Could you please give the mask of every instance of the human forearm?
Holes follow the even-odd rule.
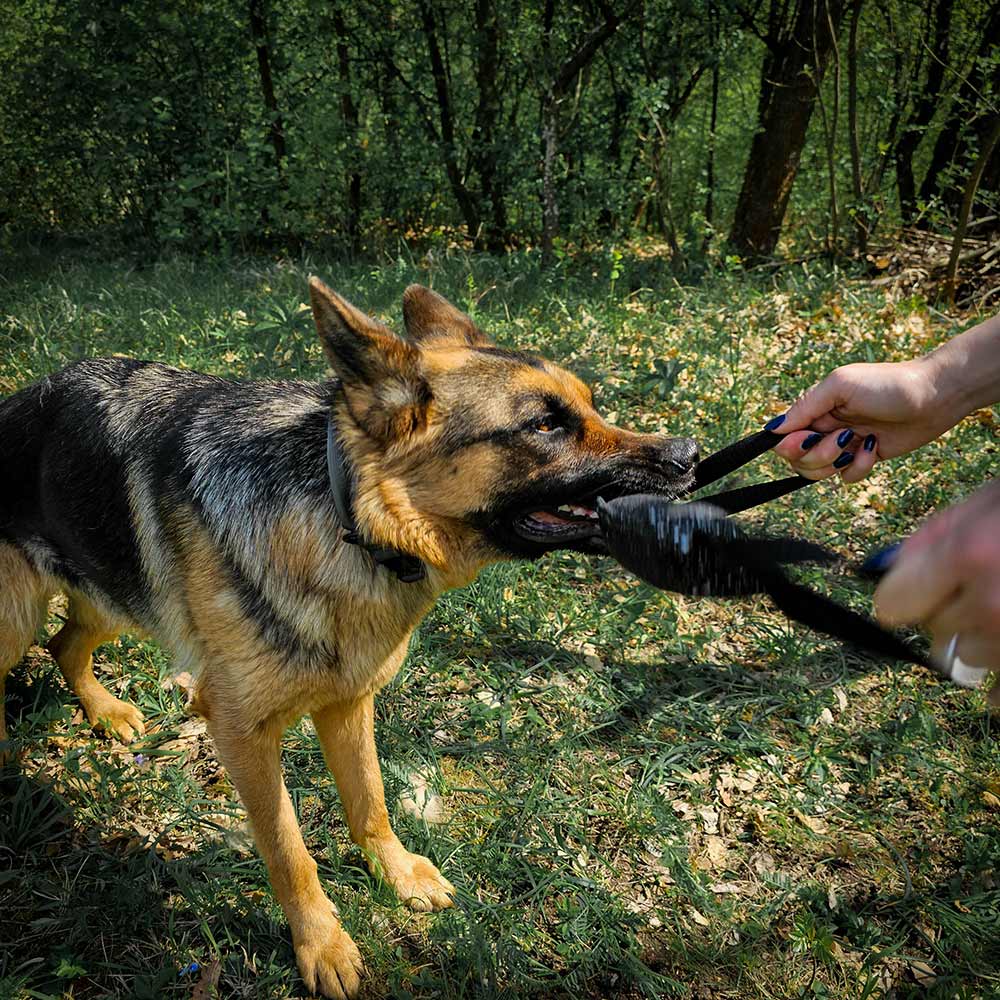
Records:
[[[786,414],[767,428],[784,434],[784,439],[775,449],[799,474],[816,480],[840,471],[846,482],[856,482],[869,474],[876,461],[905,454],[943,434],[974,410],[1000,401],[1000,315],[970,329],[927,355],[914,360],[891,363],[857,363],[838,368],[799,399]]]
[[[983,322],[954,338],[920,360],[921,366],[926,365],[931,374],[930,381],[938,387],[940,405],[956,414],[956,421],[979,408],[991,405],[1000,401],[1000,314]]]

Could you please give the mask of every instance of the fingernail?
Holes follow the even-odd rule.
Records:
[[[873,576],[881,576],[892,566],[903,542],[897,542],[869,556],[860,567],[862,573]]]
[[[866,452],[872,452],[875,448],[877,440],[875,434],[868,434],[864,440],[863,447]]]
[[[837,443],[839,447],[843,448],[851,441],[854,436],[854,431],[850,429],[846,429],[837,437]]]
[[[782,414],[776,417],[775,417],[765,424],[764,429],[766,431],[773,432],[783,424],[786,414]]]
[[[809,450],[817,444],[824,436],[822,433],[814,432],[801,442],[801,450]]]
[[[842,469],[849,465],[854,459],[854,453],[845,451],[833,462],[833,467],[837,469]]]

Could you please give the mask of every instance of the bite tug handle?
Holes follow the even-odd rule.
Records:
[[[699,463],[695,473],[695,481],[691,491],[699,489],[716,481],[770,450],[781,441],[783,436],[769,431],[760,431],[735,442],[714,453]]]
[[[699,498],[699,502],[710,503],[732,514],[747,510],[795,491],[815,481],[797,475],[773,481],[730,490]]]

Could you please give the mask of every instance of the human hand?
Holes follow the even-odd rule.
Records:
[[[787,412],[778,424],[773,420],[766,427],[785,436],[774,452],[787,460],[798,474],[814,481],[840,473],[845,482],[854,483],[868,476],[877,460],[895,457],[909,452],[941,435],[966,415],[949,391],[948,380],[938,371],[931,357],[899,363],[859,363],[840,367],[808,391]]]
[[[1000,672],[1000,480],[995,480],[964,502],[933,516],[902,544],[889,571],[875,592],[876,614],[886,625],[919,624],[932,633],[935,650],[942,650],[957,636],[954,652],[967,664]],[[989,701],[1000,707],[1000,684],[995,684]]]

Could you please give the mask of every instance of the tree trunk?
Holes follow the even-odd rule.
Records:
[[[376,77],[379,103],[381,110],[381,120],[384,149],[390,150],[394,149],[401,131],[397,99],[398,70],[392,59],[392,43],[397,27],[393,10],[388,8],[384,20],[384,33],[378,37],[376,62],[377,70]],[[379,184],[382,205],[379,213],[398,224],[404,221],[400,217],[400,179],[388,171]]]
[[[890,154],[894,148],[905,100],[902,93],[904,74],[904,58],[898,44],[894,44],[897,37],[891,11],[884,8],[880,11],[886,20],[887,35],[890,40],[893,56],[893,72],[890,105],[892,109],[883,140],[880,144],[881,151],[873,166],[863,190],[878,193],[881,189]],[[868,228],[868,237],[874,232],[879,216],[875,213]]]
[[[279,181],[283,182],[283,174],[286,150],[283,121],[278,107],[271,69],[270,47],[268,43],[265,4],[266,0],[248,0],[248,10],[252,37],[256,50],[262,97],[270,119],[269,136],[275,155],[276,165]]]
[[[777,244],[823,74],[834,44],[831,30],[838,31],[844,12],[844,0],[830,0],[828,13],[823,0],[803,0],[797,11],[791,31],[778,38],[771,34],[771,47],[762,64],[759,126],[753,138],[729,240],[736,251],[749,260],[772,254]]]
[[[559,110],[571,84],[596,55],[602,45],[617,29],[622,20],[612,11],[605,9],[605,22],[591,31],[557,69],[543,96],[541,109],[542,169],[542,268],[549,267],[554,261],[554,242],[559,230],[559,212],[555,180],[555,165],[559,142]],[[543,33],[543,55],[548,57],[554,11],[554,0],[546,0]]]
[[[840,110],[841,61],[836,29],[834,29],[830,15],[828,2],[825,11],[821,16],[825,16],[831,34],[834,78],[833,85],[833,111],[828,117],[821,88],[817,88],[817,102],[820,108],[826,147],[830,213],[830,230],[828,250],[831,254],[837,254],[839,247],[839,208],[836,163],[837,132]],[[820,69],[817,52],[816,72],[820,74]]]
[[[977,189],[987,164],[1000,141],[1000,115],[993,115],[991,121],[990,129],[965,187],[956,230],[946,276],[943,285],[943,291],[950,303],[954,303],[958,282],[958,264],[969,218]]]
[[[948,62],[950,29],[953,0],[938,0],[934,12],[934,34],[931,58],[929,60],[927,76],[918,101],[897,142],[894,152],[901,215],[904,222],[911,222],[917,214],[917,198],[913,167],[913,158],[924,136],[927,127],[940,103],[945,68]]]
[[[551,266],[554,261],[554,239],[559,230],[559,213],[554,174],[555,162],[558,150],[558,119],[556,102],[547,96],[543,102],[541,114],[541,134],[543,150],[542,193],[542,268]]]
[[[498,88],[498,77],[500,44],[497,12],[493,0],[476,0],[475,9],[476,31],[476,79],[479,98],[472,141],[471,160],[479,176],[484,198],[489,201],[490,213],[483,236],[485,247],[491,252],[498,253],[504,251],[507,240],[507,218],[504,187],[499,168],[499,144],[496,130],[501,104]]]
[[[359,135],[359,115],[351,91],[351,80],[347,30],[342,13],[336,9],[333,14],[333,23],[337,38],[337,54],[339,79],[341,90],[341,114],[345,129],[350,137],[350,165],[347,175],[347,202],[346,229],[351,252],[356,254],[360,248],[361,178],[358,161],[360,150]]]
[[[714,60],[712,69],[710,118],[706,160],[706,196],[704,212],[706,223],[706,231],[704,243],[706,247],[710,241],[714,210],[715,166],[715,154],[720,74],[720,62],[721,56],[718,50],[718,38],[719,34],[718,17],[713,3],[710,7],[713,24]]]
[[[856,251],[862,256],[867,252],[868,228],[868,207],[865,202],[858,128],[857,101],[857,31],[863,0],[854,0],[851,11],[848,56],[848,124],[852,178],[852,190],[854,202],[853,215]]]
[[[622,146],[629,120],[629,112],[631,105],[631,92],[627,84],[624,88],[619,84],[615,69],[614,60],[606,57],[606,66],[613,99],[612,116],[607,149],[607,156],[609,167],[615,177],[621,179],[622,171]],[[617,214],[610,205],[603,206],[598,215],[598,227],[607,234],[613,232],[619,223]]]
[[[447,74],[439,42],[433,12],[427,0],[420,0],[420,13],[423,30],[427,42],[438,107],[442,153],[446,174],[465,223],[470,238],[477,242],[481,239],[481,223],[479,207],[476,200],[468,190],[464,176],[459,166],[456,146],[454,120]]]

